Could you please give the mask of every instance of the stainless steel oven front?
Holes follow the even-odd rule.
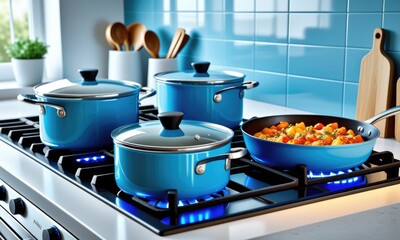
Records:
[[[67,230],[57,223],[43,211],[33,204],[25,197],[10,186],[2,179],[0,179],[0,235],[0,239],[77,239],[70,234]]]

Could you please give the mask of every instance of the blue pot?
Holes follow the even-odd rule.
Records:
[[[144,197],[148,199],[163,200],[167,199],[168,190],[176,190],[179,199],[189,199],[204,196],[218,191],[224,188],[228,183],[230,174],[230,163],[232,159],[243,157],[247,152],[245,148],[231,149],[231,140],[233,136],[233,131],[223,126],[215,124],[197,121],[183,120],[181,124],[179,120],[171,124],[168,119],[177,119],[176,113],[165,113],[160,116],[162,126],[159,121],[151,121],[124,126],[112,131],[114,141],[115,181],[122,191],[140,197]],[[182,113],[177,117],[182,119]]]
[[[255,81],[248,81],[244,82],[245,74],[229,71],[208,71],[209,62],[192,63],[195,71],[179,72],[169,72],[156,74],[158,98],[157,97],[159,112],[175,111],[184,112],[184,119],[191,120],[205,121],[220,124],[230,128],[237,128],[243,119],[243,104],[244,90],[254,88],[260,84]]]
[[[142,88],[141,85],[133,82],[106,80],[95,80],[97,70],[81,70],[83,81],[79,82],[72,82],[65,79],[47,83],[40,84],[34,87],[35,95],[19,95],[18,99],[22,101],[40,106],[40,113],[39,120],[41,141],[46,145],[55,149],[78,150],[98,149],[112,146],[111,132],[116,128],[126,124],[138,122],[139,102],[139,94],[143,89],[149,93],[141,99],[155,95],[155,90]]]

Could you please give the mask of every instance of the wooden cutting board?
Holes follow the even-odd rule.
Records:
[[[373,46],[370,52],[363,58],[361,63],[357,103],[356,110],[356,119],[362,121],[366,120],[387,109],[393,106],[394,102],[392,97],[394,64],[392,60],[387,56],[383,49],[384,47],[385,33],[383,29],[379,28],[374,30],[373,42]],[[380,137],[393,137],[394,133],[394,118],[390,117],[373,124],[380,129],[381,133]]]
[[[398,114],[396,115],[395,116],[395,137],[397,141],[400,141],[400,115]],[[400,106],[400,77],[397,81],[396,96],[396,106]]]

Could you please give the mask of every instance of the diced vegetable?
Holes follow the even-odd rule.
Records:
[[[281,122],[277,124],[269,127],[264,127],[261,131],[254,134],[255,137],[265,140],[286,143],[290,144],[309,145],[317,146],[328,145],[338,145],[358,143],[365,141],[360,135],[355,135],[354,131],[343,126],[339,127],[337,122],[330,123],[325,125],[321,123],[318,123],[313,126],[306,126],[304,122],[290,124],[287,122]]]

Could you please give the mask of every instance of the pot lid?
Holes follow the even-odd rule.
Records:
[[[156,120],[122,126],[114,130],[111,135],[114,141],[114,143],[135,149],[147,151],[166,152],[191,152],[212,149],[230,142],[234,134],[232,130],[226,127],[217,124],[199,121],[185,120],[182,121],[183,113],[179,112],[166,112],[158,115],[160,121]]]
[[[191,84],[227,84],[239,82],[244,82],[245,74],[237,72],[231,71],[208,71],[209,65],[210,67],[210,62],[196,62],[191,64],[194,70],[194,71],[169,72],[158,73],[154,76],[157,81],[167,82],[172,83],[177,83],[182,84],[180,83]]]
[[[137,83],[128,81],[106,80],[96,80],[96,76],[99,71],[96,69],[87,69],[83,70],[78,70],[83,80],[79,82],[66,79],[59,80],[40,84],[34,87],[35,93],[40,96],[70,99],[82,99],[86,100],[93,99],[104,99],[120,97],[136,94],[140,91],[141,85]]]

